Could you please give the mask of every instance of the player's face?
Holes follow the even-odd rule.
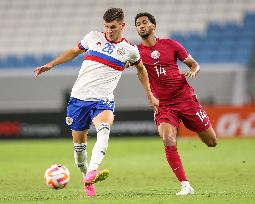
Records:
[[[113,20],[115,21],[109,22],[104,22],[105,29],[106,35],[108,39],[115,42],[115,41],[119,41],[122,37],[122,32],[125,25],[125,23],[121,21]]]
[[[155,25],[150,22],[147,16],[143,16],[139,17],[136,21],[136,26],[138,34],[143,38],[147,38],[149,36],[153,33],[155,29]]]

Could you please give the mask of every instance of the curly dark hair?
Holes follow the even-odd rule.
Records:
[[[136,24],[137,19],[144,16],[148,17],[149,21],[156,26],[156,22],[155,17],[151,14],[147,12],[140,12],[142,13],[138,13],[135,18],[135,26]]]
[[[108,9],[104,14],[103,17],[104,21],[109,23],[110,22],[115,21],[113,20],[122,21],[124,20],[124,14],[122,9],[120,8],[112,8]]]

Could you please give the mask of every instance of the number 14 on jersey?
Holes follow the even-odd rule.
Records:
[[[163,67],[159,66],[154,66],[155,69],[157,73],[157,75],[159,78],[161,74],[166,75],[166,71]]]

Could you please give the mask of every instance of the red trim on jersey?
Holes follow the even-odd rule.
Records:
[[[123,38],[124,40],[125,41],[131,45],[134,46],[134,45],[129,42],[126,38]]]
[[[106,65],[114,69],[119,71],[123,71],[124,69],[124,67],[118,66],[117,65],[112,63],[107,60],[103,59],[102,58],[90,55],[87,56],[86,57],[85,55],[84,60],[89,60],[101,63],[102,64]]]

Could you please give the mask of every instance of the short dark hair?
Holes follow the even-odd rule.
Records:
[[[122,9],[120,8],[112,8],[108,9],[104,14],[103,17],[104,21],[109,23],[110,22],[115,21],[113,20],[122,21],[124,20],[124,14]]]
[[[140,12],[142,13],[138,13],[135,18],[135,26],[136,24],[137,19],[144,16],[148,17],[149,21],[156,26],[156,21],[155,17],[151,14],[147,12]]]

